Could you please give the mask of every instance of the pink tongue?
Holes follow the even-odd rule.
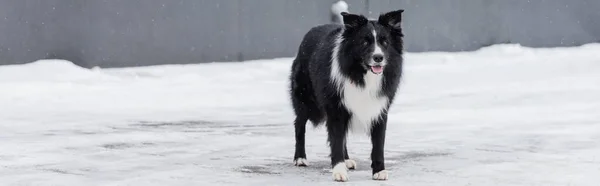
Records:
[[[375,73],[382,73],[383,71],[383,67],[381,66],[371,66],[371,70]]]

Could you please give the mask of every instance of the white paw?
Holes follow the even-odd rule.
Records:
[[[342,163],[339,163],[335,166],[334,167],[332,171],[334,180],[337,181],[343,182],[348,181],[348,175],[347,168],[345,163],[341,162]]]
[[[383,170],[381,171],[380,171],[374,174],[373,177],[374,180],[387,180],[388,178],[388,174],[387,170]]]
[[[294,161],[295,166],[308,166],[308,163],[306,159],[304,158],[299,158],[295,160]]]
[[[357,165],[357,164],[354,160],[348,159],[346,160],[345,161],[346,167],[349,169],[356,169]]]

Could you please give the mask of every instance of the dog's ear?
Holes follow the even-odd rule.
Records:
[[[342,12],[341,14],[343,18],[343,22],[346,27],[351,28],[357,28],[366,25],[368,22],[367,18],[361,15],[351,14],[346,12]]]
[[[403,36],[402,33],[401,20],[402,22],[402,13],[405,11],[401,9],[393,11],[380,15],[378,21],[380,24],[385,26],[391,29],[395,32],[401,34],[401,36]]]

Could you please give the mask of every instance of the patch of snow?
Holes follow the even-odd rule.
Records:
[[[288,185],[332,185],[329,152],[324,128],[308,129],[306,139],[307,157],[312,163],[307,167],[293,166],[294,140],[293,113],[287,95],[291,58],[278,59],[249,61],[242,63],[217,63],[190,65],[165,65],[148,67],[109,69],[84,69],[65,61],[45,60],[23,65],[0,66],[0,185]],[[348,171],[349,183],[363,185],[546,185],[596,185],[600,180],[600,82],[600,44],[590,44],[579,47],[535,49],[514,45],[498,45],[471,52],[451,52],[407,53],[402,84],[389,116],[385,153],[387,172],[392,175],[386,182],[374,181],[370,168],[370,139],[364,135],[352,134],[348,142],[349,155],[358,165],[356,170]]]

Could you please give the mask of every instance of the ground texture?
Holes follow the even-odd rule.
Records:
[[[326,134],[324,128],[308,129],[307,134],[307,151],[309,166],[305,168],[294,167],[292,162],[294,146],[293,115],[286,90],[291,59],[260,60],[241,63],[219,63],[195,65],[172,65],[136,68],[110,69],[83,69],[62,61],[41,61],[31,64],[0,67],[0,185],[329,185],[333,184],[356,185],[464,185],[559,186],[574,185],[596,186],[600,181],[600,58],[600,44],[571,48],[533,49],[512,45],[500,45],[463,53],[423,53],[406,55],[405,74],[397,99],[391,110],[386,147],[386,162],[391,178],[384,182],[371,180],[369,153],[371,145],[364,134],[352,134],[349,143],[350,156],[357,161],[359,169],[349,172],[350,180],[346,183],[333,183],[330,171]]]

